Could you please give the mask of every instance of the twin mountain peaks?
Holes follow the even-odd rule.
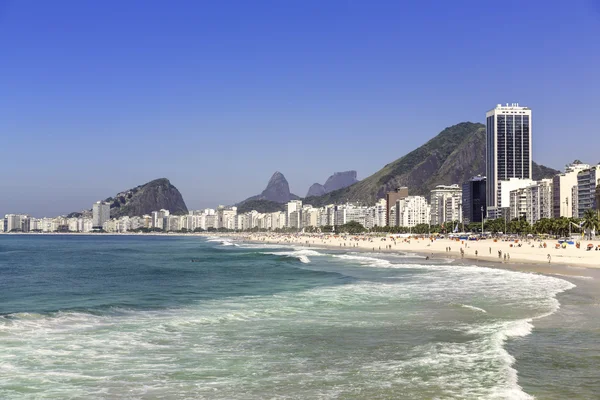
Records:
[[[366,204],[373,204],[387,192],[401,186],[408,186],[410,194],[427,196],[436,185],[460,184],[479,174],[485,175],[485,125],[480,123],[464,122],[447,128],[423,145],[388,164],[372,175],[362,180],[358,181],[356,171],[337,172],[328,178],[324,184],[315,183],[309,189],[304,202],[317,207],[333,203],[354,202]],[[187,213],[187,208],[180,193],[168,180],[163,178],[148,183],[118,194],[108,199],[111,203],[111,216],[131,216],[147,214],[158,209],[168,209],[174,214]],[[262,192],[237,204],[239,213],[254,210],[261,212],[269,212],[283,209],[284,203],[301,197],[290,192],[288,181],[281,172],[275,172]],[[533,179],[537,180],[551,177],[560,171],[533,163]]]

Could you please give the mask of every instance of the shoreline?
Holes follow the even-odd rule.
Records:
[[[285,245],[303,247],[307,249],[338,250],[349,252],[357,252],[369,254],[391,255],[414,254],[420,257],[440,258],[453,260],[453,265],[470,265],[474,263],[478,266],[510,270],[518,272],[531,272],[554,276],[581,278],[592,278],[597,281],[600,288],[600,254],[596,252],[599,264],[569,262],[565,260],[573,261],[569,258],[553,257],[551,264],[546,261],[516,257],[512,257],[508,260],[500,259],[496,256],[489,256],[489,248],[487,256],[474,255],[475,249],[467,247],[463,257],[456,249],[445,251],[445,247],[460,247],[460,242],[448,239],[438,239],[435,247],[421,244],[420,246],[411,246],[412,243],[397,244],[387,249],[379,244],[375,247],[371,241],[369,246],[360,245],[350,246],[347,240],[345,246],[338,241],[317,243],[317,238],[306,239],[311,236],[300,236],[293,240],[289,237],[296,235],[277,234],[268,234],[268,241],[266,235],[241,233],[243,234],[220,233],[202,236],[208,236],[228,238],[238,242],[266,245]],[[496,246],[504,245],[510,249],[507,242],[496,242]],[[587,252],[586,250],[578,249],[578,251]],[[563,248],[556,251],[563,251]]]

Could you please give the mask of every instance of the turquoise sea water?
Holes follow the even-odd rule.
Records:
[[[562,278],[457,264],[445,259],[429,260],[412,255],[396,256],[234,243],[217,238],[144,236],[47,236],[3,235],[0,239],[0,399],[140,399],[407,399],[454,398],[461,399],[598,398],[600,361],[597,298]]]

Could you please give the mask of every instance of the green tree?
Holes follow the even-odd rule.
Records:
[[[582,226],[588,234],[590,241],[592,237],[592,233],[600,229],[600,222],[597,214],[593,209],[589,209],[584,211],[583,222]]]

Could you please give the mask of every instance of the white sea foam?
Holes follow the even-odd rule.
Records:
[[[389,268],[394,266],[390,261],[383,259],[378,258],[359,255],[355,253],[350,254],[336,255],[332,256],[335,258],[357,262],[363,265],[376,267]]]
[[[312,262],[307,256],[324,256],[325,254],[318,252],[314,250],[310,250],[303,248],[299,250],[292,251],[272,252],[265,252],[262,254],[267,254],[295,258],[302,262],[306,264]]]
[[[463,304],[460,304],[461,307],[470,309],[476,311],[484,313],[487,313],[487,311],[481,308],[475,306]]]
[[[233,242],[230,240],[220,237],[209,237],[205,240],[208,242],[217,243],[219,243],[223,246],[234,246],[239,247],[239,245],[238,244]]]

